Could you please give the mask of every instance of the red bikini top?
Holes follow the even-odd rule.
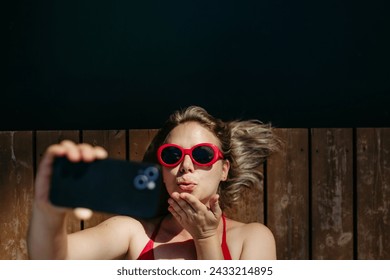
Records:
[[[154,260],[154,240],[159,230],[162,220],[161,220],[156,227],[154,231],[151,236],[150,240],[148,242],[145,246],[137,260]],[[222,215],[223,227],[222,241],[221,246],[223,254],[225,260],[232,260],[231,256],[226,240],[226,220],[224,215]]]

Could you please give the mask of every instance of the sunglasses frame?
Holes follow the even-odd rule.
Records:
[[[176,144],[164,144],[159,147],[157,151],[157,157],[159,162],[162,166],[169,167],[174,167],[178,165],[183,161],[185,156],[189,155],[193,163],[197,165],[198,166],[211,166],[217,161],[220,159],[224,159],[224,157],[222,153],[219,148],[215,145],[210,143],[200,143],[188,149],[186,149]],[[214,151],[214,156],[212,160],[210,162],[206,163],[200,163],[195,160],[192,155],[193,150],[201,146],[206,146],[210,148]],[[165,163],[162,158],[162,151],[168,147],[174,147],[179,149],[182,153],[181,157],[176,163],[170,164]]]

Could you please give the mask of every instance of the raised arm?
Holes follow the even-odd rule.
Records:
[[[93,147],[87,144],[83,144],[77,145],[70,141],[65,140],[58,144],[50,146],[46,151],[40,163],[36,177],[35,184],[35,190],[33,208],[27,239],[29,255],[30,259],[66,259],[71,255],[77,258],[77,256],[70,252],[77,251],[74,244],[69,245],[66,227],[67,221],[67,217],[70,213],[70,209],[56,207],[49,202],[49,191],[52,172],[52,166],[53,162],[56,157],[66,156],[70,160],[74,162],[83,161],[88,162],[107,157],[106,151],[99,147]],[[85,211],[75,211],[76,216],[80,218],[88,218],[89,214]]]

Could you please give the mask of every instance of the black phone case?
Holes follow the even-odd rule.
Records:
[[[130,216],[141,218],[152,218],[163,214],[166,210],[166,200],[165,196],[166,192],[162,185],[160,166],[155,164],[131,161],[112,159],[97,160],[89,163],[82,162],[72,163],[67,158],[61,157],[54,160],[53,171],[49,198],[54,205],[71,208],[82,207],[91,209],[97,211]]]

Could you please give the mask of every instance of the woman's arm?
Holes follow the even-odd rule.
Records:
[[[87,144],[81,144],[77,145],[70,141],[64,141],[59,144],[50,146],[46,151],[40,163],[35,182],[35,196],[32,215],[27,236],[29,256],[32,259],[43,259],[94,258],[113,257],[124,253],[128,248],[126,237],[122,238],[123,242],[117,242],[118,246],[113,246],[112,250],[106,250],[104,241],[118,240],[117,236],[118,232],[109,230],[109,224],[119,220],[114,219],[95,229],[87,230],[68,236],[66,228],[67,223],[67,219],[70,209],[56,207],[49,202],[49,193],[53,162],[56,157],[66,156],[69,160],[74,162],[83,161],[88,162],[98,159],[102,159],[107,157],[106,151],[99,147],[93,147]],[[78,218],[89,218],[81,216],[82,210],[75,213]],[[109,252],[108,254],[100,253],[102,252]]]
[[[90,260],[94,259],[99,260],[122,259],[127,255],[129,248],[131,233],[134,233],[138,230],[144,230],[138,221],[132,218],[123,216],[116,216],[106,220],[97,226],[80,231],[68,235],[68,245],[70,249],[68,252],[68,259],[81,259]]]
[[[31,220],[30,221],[27,239],[28,251],[30,259],[67,259],[67,231],[66,227],[67,221],[67,214],[59,212],[57,213],[53,213],[40,206],[38,203],[34,202]]]

